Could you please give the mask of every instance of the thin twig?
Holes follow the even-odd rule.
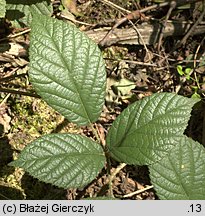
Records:
[[[117,19],[115,24],[112,28],[105,36],[100,42],[100,45],[103,46],[106,44],[107,38],[112,34],[113,30],[117,28],[120,25],[125,22],[129,20],[143,18],[141,19],[147,20],[147,17],[142,13],[144,13],[151,10],[168,6],[170,3],[170,1],[166,1],[158,4],[152,5],[148,7],[144,8],[140,10],[136,10],[121,18],[122,19]],[[177,6],[180,6],[189,3],[201,1],[202,0],[180,0],[182,1],[177,1]]]
[[[198,67],[197,66],[197,65],[196,62],[197,64],[197,59],[198,53],[203,43],[204,43],[205,37],[203,37],[202,41],[201,41],[196,50],[194,57],[194,68]],[[200,90],[200,87],[197,75],[196,76],[196,72],[194,69],[194,74],[198,89],[199,88]],[[204,95],[203,92],[202,94]]]
[[[148,56],[148,60],[150,63],[151,59],[151,56],[149,51],[143,38],[139,30],[138,29],[131,20],[128,20],[132,25],[135,30],[139,36],[139,37],[141,40],[146,52]]]
[[[193,59],[194,65],[194,69],[196,67],[196,63],[198,62],[202,62],[199,60],[197,60],[197,56],[199,51],[201,47],[204,42],[205,38],[205,36],[204,36],[197,48],[195,53],[194,56],[194,61]]]
[[[163,2],[158,4],[152,5],[143,9],[140,10],[141,13],[143,13],[151,10],[160,8],[168,6],[170,3],[170,1],[165,1],[167,2]],[[181,6],[189,3],[193,3],[201,1],[202,0],[183,0],[177,1],[175,0],[175,1],[177,4],[177,6]]]
[[[92,131],[98,142],[99,143],[101,143],[101,140],[99,135],[97,131],[93,126],[91,122],[90,124],[90,128],[91,126]]]
[[[1,102],[0,104],[0,108],[5,102],[6,104],[7,99],[10,97],[11,93],[7,94]]]
[[[12,200],[11,199],[1,193],[0,192],[0,197],[1,195],[4,199],[8,200]]]
[[[97,24],[91,24],[76,20],[77,19],[72,18],[62,14],[60,14],[60,17],[64,18],[73,22],[76,23],[83,25],[91,26],[95,26]]]
[[[23,77],[27,75],[27,73],[23,73],[25,74],[20,74],[16,75],[16,74],[1,78],[0,81],[0,83],[7,82],[16,78]]]
[[[121,170],[127,165],[125,163],[121,163],[114,171],[110,176],[109,179],[109,194],[112,198],[113,196],[113,188],[112,187],[113,181],[115,177],[120,171]]]
[[[122,197],[125,198],[132,197],[133,196],[144,192],[148,190],[153,188],[152,184],[151,186],[147,186],[147,187],[136,191],[125,195]]]
[[[135,14],[129,14],[125,17],[119,20],[118,21],[108,33],[103,39],[100,43],[102,46],[105,44],[106,40],[113,31],[116,28],[122,23],[126,21],[127,20],[129,21],[139,36],[139,38],[140,38],[145,49],[149,59],[149,61],[151,61],[151,57],[145,42],[144,41],[144,40],[140,32],[137,28],[132,21],[132,19],[137,17],[137,18],[141,17],[141,13],[138,11],[136,11]],[[123,16],[126,16],[123,14],[122,12]]]
[[[203,10],[201,14],[197,20],[193,25],[182,39],[182,40],[177,43],[174,47],[172,51],[173,51],[177,48],[180,47],[180,46],[185,44],[187,40],[191,35],[193,33],[197,26],[202,20],[205,14],[205,0],[203,0]]]
[[[144,12],[150,11],[154,9],[156,9],[168,6],[170,4],[168,0],[167,2],[164,2],[157,4],[152,5],[147,7],[140,10],[141,13],[146,13]]]
[[[197,47],[194,57],[194,61],[195,59],[194,64],[194,70],[193,68],[194,72],[194,75],[196,83],[198,88],[200,89],[199,81],[197,76],[196,73],[195,68],[196,70],[196,60],[199,50],[201,46],[201,44]]]
[[[131,11],[125,9],[117,5],[110,1],[106,0],[101,0],[101,2],[114,8],[122,11],[127,13],[131,13]]]
[[[136,61],[122,59],[121,61],[123,61],[127,63],[135,64],[144,66],[157,67],[157,64],[147,63]]]
[[[116,20],[116,22],[114,26],[112,28],[101,41],[100,44],[102,46],[104,46],[108,37],[110,36],[114,29],[115,29],[120,25],[128,20],[136,19],[142,17],[145,19],[145,15],[144,17],[142,13],[143,13],[150,10],[158,8],[167,6],[170,3],[168,2],[164,2],[162,3],[150,6],[146,8],[139,10],[134,11],[130,13],[126,16],[123,14],[124,17],[120,19]]]
[[[164,31],[165,28],[167,24],[167,22],[171,14],[171,13],[176,6],[176,1],[171,1],[170,6],[170,7],[167,13],[164,22],[163,20],[163,24],[159,38],[158,45],[158,46],[157,48],[159,53],[160,49],[162,42]]]
[[[31,31],[30,27],[29,29],[27,29],[18,33],[11,35],[8,36],[4,38],[0,39],[0,42],[3,41],[14,38],[27,33]]]
[[[27,92],[16,90],[4,88],[0,88],[0,92],[9,93],[18,95],[31,96],[29,97],[41,98],[39,95]]]

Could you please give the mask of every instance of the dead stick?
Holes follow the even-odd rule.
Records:
[[[185,36],[184,36],[180,42],[176,44],[173,50],[174,50],[182,45],[184,45],[186,42],[189,36],[193,33],[197,26],[202,20],[205,14],[205,0],[203,0],[203,10],[200,16],[196,22],[194,24],[189,30]]]
[[[144,12],[159,8],[167,6],[171,3],[169,2],[162,2],[164,3],[157,4],[147,7],[143,9],[134,11],[126,16],[120,19],[116,20],[116,23],[112,28],[105,36],[100,42],[99,44],[102,46],[104,46],[106,43],[108,37],[112,34],[113,30],[117,28],[120,25],[128,20],[137,19],[141,18],[141,17],[145,19],[146,18],[143,14]],[[201,1],[202,0],[182,0],[178,2],[176,1],[175,1],[177,6],[180,6],[185,4],[190,3]]]
[[[109,179],[109,194],[111,197],[115,197],[113,195],[113,191],[112,184],[114,183],[112,183],[115,177],[120,171],[121,170],[127,165],[125,163],[121,163],[114,171],[110,176]]]
[[[11,80],[16,79],[14,78],[24,77],[28,74],[26,73],[22,74],[16,74],[1,78],[0,79],[0,83],[7,82],[9,82]]]
[[[109,37],[112,33],[114,29],[115,29],[120,25],[128,20],[137,19],[139,19],[141,17],[145,18],[145,16],[141,13],[143,13],[150,10],[160,7],[168,6],[169,2],[163,2],[165,3],[161,3],[156,5],[150,6],[141,10],[137,10],[132,12],[126,16],[120,19],[116,20],[116,22],[114,26],[112,28],[106,35],[99,44],[102,46],[104,46],[106,43],[108,37],[109,39]]]
[[[147,186],[147,187],[136,191],[125,195],[124,194],[123,198],[127,198],[132,196],[135,195],[142,193],[153,188],[152,184],[151,186]]]
[[[109,46],[113,44],[118,44],[143,45],[142,42],[139,37],[136,33],[136,30],[132,28],[126,28],[124,29],[116,28],[111,35],[109,39],[110,40],[107,40],[105,46]],[[148,45],[152,45],[157,43],[159,36],[159,30],[161,26],[157,20],[155,20],[155,22],[149,24],[147,23],[138,26],[138,29],[143,38],[144,42]],[[172,36],[181,36],[185,34],[190,28],[192,26],[192,22],[179,22],[171,21],[173,22],[168,21],[167,24],[166,29],[165,27],[163,36],[165,37]],[[99,29],[95,29],[85,32],[89,37],[97,43],[99,43],[106,35],[110,30],[112,28],[101,28]],[[198,25],[193,33],[194,35],[203,34],[205,33],[205,25]]]
[[[8,93],[22,95],[33,97],[38,98],[40,98],[40,96],[36,94],[34,94],[27,92],[16,90],[4,88],[0,88],[0,92]]]
[[[170,4],[170,7],[168,11],[164,21],[163,24],[159,38],[159,39],[157,48],[159,53],[160,49],[161,46],[164,33],[164,30],[167,24],[167,22],[170,16],[172,11],[173,11],[174,8],[175,10],[176,4],[175,0],[174,2],[173,0]]]

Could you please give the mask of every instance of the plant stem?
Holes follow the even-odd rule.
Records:
[[[90,126],[92,130],[92,131],[96,138],[98,142],[99,143],[100,143],[104,151],[106,157],[107,163],[107,170],[108,178],[109,192],[109,196],[114,197],[113,193],[112,184],[113,181],[115,177],[119,172],[122,169],[127,165],[125,163],[121,163],[114,171],[111,175],[111,163],[109,153],[107,149],[106,145],[101,139],[100,134],[99,136],[99,131],[93,127],[93,126],[90,122]]]
[[[111,165],[110,158],[107,147],[105,142],[101,140],[101,138],[99,134],[99,131],[98,130],[94,128],[92,124],[90,124],[90,126],[92,130],[92,131],[96,138],[98,142],[102,147],[106,157],[107,165],[107,174],[110,175]]]
[[[90,124],[90,128],[91,126],[92,131],[98,142],[99,143],[101,144],[101,140],[99,135],[97,131],[93,126],[91,122]]]

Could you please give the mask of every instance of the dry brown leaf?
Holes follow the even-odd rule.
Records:
[[[76,2],[76,0],[62,0],[62,2],[63,6],[67,9],[72,13],[77,16],[80,16],[80,14],[77,9]]]

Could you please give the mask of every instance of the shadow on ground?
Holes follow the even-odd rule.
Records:
[[[0,200],[21,200],[26,198],[28,200],[53,200],[66,199],[66,190],[60,189],[53,186],[52,185],[41,182],[39,180],[35,179],[27,174],[24,174],[21,180],[21,185],[22,191],[15,188],[10,185],[13,185],[4,181],[5,177],[13,174],[14,172],[14,167],[11,167],[7,165],[13,160],[13,150],[10,145],[8,137],[4,135],[4,129],[2,124],[0,124]]]

